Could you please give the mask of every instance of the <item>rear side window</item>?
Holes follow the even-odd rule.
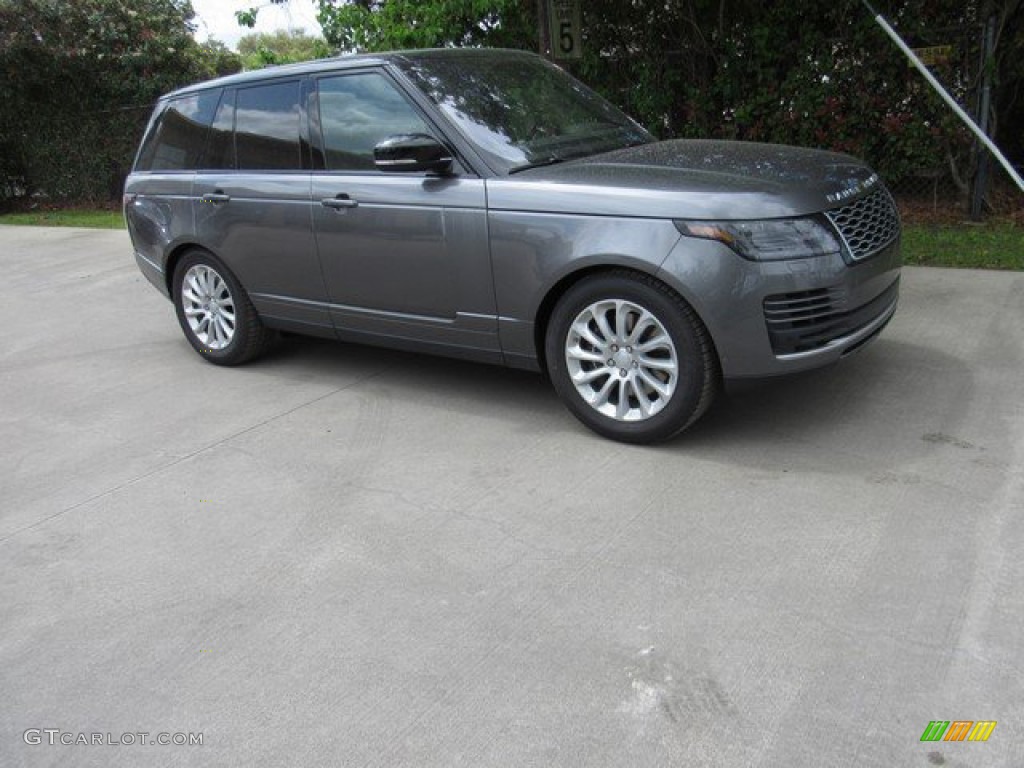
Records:
[[[203,162],[203,169],[234,169],[236,165],[235,158],[234,126],[235,104],[235,94],[234,90],[228,90],[222,99],[215,116],[209,134],[209,140]]]
[[[302,168],[300,144],[300,110],[299,106],[300,88],[299,80],[241,89],[237,93],[235,108],[235,147],[238,170],[294,170]]]
[[[143,143],[136,166],[137,171],[160,171],[195,170],[200,164],[207,139],[207,135],[221,96],[221,89],[215,89],[174,99],[168,102],[153,124]]]

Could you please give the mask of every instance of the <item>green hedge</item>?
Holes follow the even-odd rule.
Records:
[[[0,196],[9,197],[37,193],[58,201],[95,202],[116,199],[157,96],[178,86],[240,68],[239,59],[221,46],[199,46],[190,35],[191,6],[186,0],[76,0],[72,3],[55,0],[0,0],[0,181]]]
[[[869,160],[894,185],[941,177],[954,181],[962,195],[975,169],[971,137],[875,24],[858,0],[806,0],[798,4],[740,0],[586,0],[583,4],[583,59],[563,64],[663,137],[705,137],[786,143],[845,151]],[[192,10],[187,0],[0,0],[0,198],[40,192],[56,200],[100,202],[116,197],[155,98],[174,87],[239,68],[239,59],[220,47],[200,48],[188,33]],[[1024,159],[1020,124],[1024,87],[1024,3],[1016,0],[876,0],[913,46],[944,46],[934,71],[966,106],[974,105],[980,80],[980,25],[990,12],[999,20],[998,55],[986,65],[994,73],[997,140],[1019,160]],[[325,34],[331,46],[373,49],[451,45],[487,45],[537,49],[537,3],[532,0],[394,0],[339,4],[320,0]]]

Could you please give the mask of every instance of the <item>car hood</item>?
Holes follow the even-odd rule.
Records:
[[[488,182],[489,209],[685,219],[733,220],[800,216],[835,208],[876,186],[879,177],[854,157],[830,152],[768,144],[697,140],[678,140],[653,143],[526,171]]]

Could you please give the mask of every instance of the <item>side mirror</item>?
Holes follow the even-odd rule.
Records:
[[[402,134],[388,137],[374,147],[374,164],[378,170],[388,172],[425,172],[446,173],[450,171],[453,160],[451,153],[441,143],[431,136],[423,134]]]

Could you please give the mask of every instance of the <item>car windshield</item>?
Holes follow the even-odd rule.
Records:
[[[654,140],[646,130],[600,96],[555,66],[536,56],[514,51],[462,51],[433,52],[398,60],[402,69],[447,115],[482,152],[487,162],[497,171],[508,173],[650,142]]]

